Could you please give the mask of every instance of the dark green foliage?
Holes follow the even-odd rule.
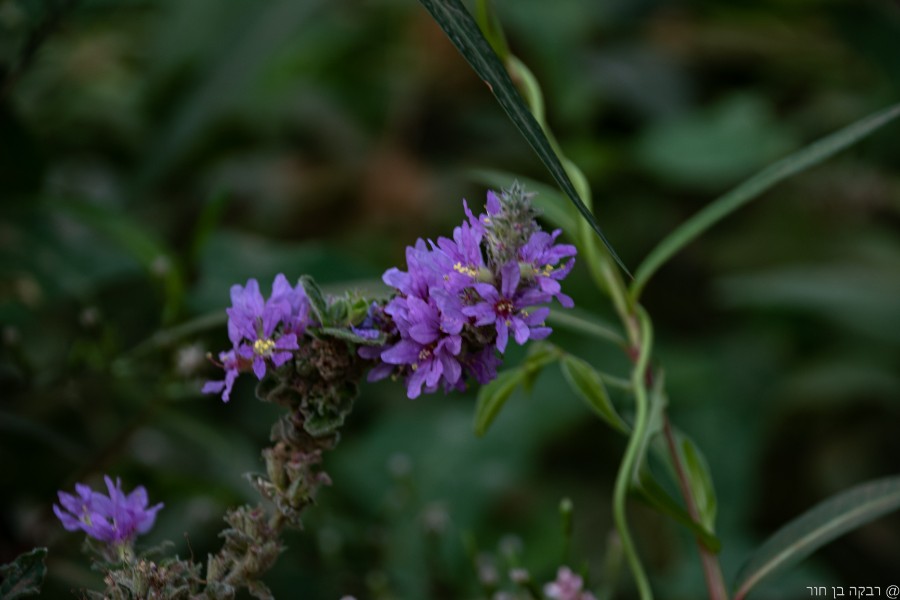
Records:
[[[47,548],[37,548],[29,552],[19,555],[12,563],[0,565],[0,600],[14,600],[39,594],[46,572],[45,560],[47,555]]]
[[[299,443],[307,431],[284,414],[301,401],[288,385],[264,404],[254,401],[252,375],[239,382],[229,405],[198,392],[204,380],[222,375],[202,358],[228,344],[224,326],[229,286],[256,276],[264,288],[281,271],[292,281],[310,273],[328,294],[355,288],[384,295],[380,277],[418,237],[446,236],[461,219],[460,198],[480,208],[486,186],[463,176],[473,166],[513,174],[491,188],[543,180],[538,202],[569,244],[577,212],[530,151],[484,85],[416,2],[162,1],[156,2],[78,2],[0,103],[0,449],[1,463],[0,564],[36,545],[51,546],[43,597],[66,598],[84,585],[103,590],[102,575],[87,569],[77,535],[63,532],[50,509],[57,490],[115,473],[167,504],[145,545],[171,539],[177,555],[203,563],[221,549],[221,514],[257,496],[240,474],[266,471],[258,453],[274,435]],[[666,367],[670,417],[702,449],[717,491],[716,538],[727,581],[733,581],[751,548],[821,500],[857,483],[900,472],[896,398],[900,397],[900,282],[898,125],[892,124],[823,164],[782,183],[690,244],[657,271],[642,297],[656,328],[658,366]],[[824,137],[897,100],[898,13],[894,2],[592,2],[585,0],[493,0],[510,49],[531,67],[544,89],[548,118],[564,151],[591,179],[598,220],[627,264],[636,266],[667,233],[787,148]],[[408,400],[397,382],[362,385],[337,447],[323,459],[334,485],[323,489],[265,581],[277,598],[473,598],[478,595],[459,535],[468,529],[484,551],[512,532],[525,540],[521,557],[539,583],[551,578],[562,556],[557,509],[561,495],[576,502],[571,556],[584,557],[593,580],[601,580],[611,522],[605,500],[624,439],[592,415],[556,367],[532,371],[482,438],[471,435],[476,391]],[[835,541],[755,593],[762,599],[805,592],[805,585],[889,585],[900,561],[897,515]],[[622,335],[579,258],[568,282],[579,311],[554,310],[551,341],[601,372],[625,379],[629,365],[619,349]],[[659,585],[680,599],[704,597],[690,536],[658,520],[644,521],[637,539],[664,568]],[[53,2],[0,1],[0,61],[5,71]],[[652,498],[685,516],[665,469],[651,447]],[[336,389],[334,399],[306,409],[336,428],[350,393]],[[611,402],[628,423],[627,391],[605,383]],[[437,506],[446,518],[442,532],[424,528]],[[325,329],[322,343],[364,343]],[[352,301],[343,318],[356,324],[363,308]],[[529,359],[522,353],[503,366],[514,370]],[[391,469],[406,456],[406,475]]]

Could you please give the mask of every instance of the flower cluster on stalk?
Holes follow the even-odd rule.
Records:
[[[274,281],[270,298],[264,299],[255,278],[231,288],[232,307],[228,309],[228,332],[233,348],[218,355],[225,379],[206,383],[203,392],[220,394],[226,402],[239,372],[252,370],[260,381],[270,367],[279,367],[294,356],[308,327],[313,336],[337,337],[351,343],[350,351],[369,365],[370,382],[390,376],[404,379],[409,398],[441,390],[464,389],[467,377],[483,384],[492,380],[511,339],[520,345],[530,340],[544,339],[552,332],[545,322],[549,312],[548,304],[555,299],[564,307],[572,307],[572,299],[561,291],[560,281],[568,275],[574,263],[575,246],[555,242],[562,231],[546,232],[538,225],[531,198],[518,183],[501,193],[488,192],[485,212],[476,216],[463,201],[466,219],[454,229],[452,238],[441,237],[436,241],[419,240],[406,250],[406,270],[391,268],[382,275],[385,283],[396,291],[390,300],[372,302],[351,316],[344,310],[334,311],[341,303],[336,299],[305,291],[302,283],[292,288],[280,273]]]
[[[537,215],[530,198],[518,184],[500,194],[488,192],[486,213],[475,216],[464,201],[466,220],[454,230],[452,239],[441,237],[436,242],[420,240],[406,251],[407,270],[389,269],[382,279],[398,293],[384,308],[396,329],[390,342],[378,351],[365,349],[366,357],[377,359],[380,364],[370,372],[370,381],[394,374],[405,378],[408,396],[415,399],[420,393],[463,388],[466,375],[483,384],[496,377],[496,369],[511,337],[519,344],[546,338],[552,330],[544,324],[550,310],[546,305],[555,297],[563,306],[572,307],[572,300],[561,292],[559,283],[571,270],[576,252],[573,245],[555,244],[560,230],[548,234],[534,221]]]
[[[234,285],[230,290],[232,306],[226,310],[228,317],[228,334],[234,348],[219,354],[219,360],[225,372],[224,380],[207,382],[201,390],[205,393],[221,393],[223,401],[228,402],[235,379],[241,371],[251,370],[260,381],[265,375],[269,366],[279,367],[292,358],[292,351],[297,350],[299,340],[310,323],[310,312],[309,301],[301,285],[291,286],[283,274],[278,274],[273,282],[271,297],[267,300],[263,297],[256,279],[248,279],[246,286]]]
[[[85,484],[76,484],[76,495],[58,491],[59,505],[53,504],[54,512],[68,531],[83,531],[95,539],[116,546],[131,543],[136,536],[148,532],[154,524],[157,512],[164,506],[161,502],[149,508],[146,488],[139,486],[126,496],[121,487],[121,482],[117,477],[115,484],[109,476],[104,477],[108,494],[98,493]]]

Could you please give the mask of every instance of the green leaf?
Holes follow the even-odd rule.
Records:
[[[347,329],[331,327],[323,327],[316,330],[324,335],[335,338],[340,339],[361,345],[380,345],[385,343],[386,339],[386,335],[382,333],[377,338],[369,338],[358,335]]]
[[[824,501],[780,529],[751,556],[742,568],[737,577],[735,600],[742,600],[752,588],[764,579],[803,560],[816,550],[844,534],[871,521],[900,508],[900,475],[864,483]]]
[[[329,316],[328,307],[321,290],[312,277],[305,275],[300,277],[300,282],[310,302],[310,308],[316,321],[324,326],[329,323]]]
[[[518,92],[503,64],[494,52],[473,18],[459,0],[420,0],[475,72],[488,86],[504,110],[537,154],[554,179],[602,241],[613,258],[628,273],[627,269],[610,244],[593,215],[581,199],[547,137]]]
[[[502,371],[495,380],[480,388],[478,395],[474,421],[474,428],[476,435],[480,437],[484,435],[508,399],[518,386],[524,382],[526,371],[520,368]]]
[[[499,20],[495,12],[491,9],[490,0],[477,0],[476,9],[477,22],[481,30],[500,60],[505,62],[510,53],[507,42]]]
[[[560,358],[562,354],[560,350],[552,344],[544,342],[536,342],[531,344],[527,357],[520,367],[525,371],[522,384],[524,389],[528,392],[530,392],[537,377],[546,366]]]
[[[717,511],[717,500],[711,476],[707,462],[699,449],[690,438],[681,434],[680,439],[680,451],[688,480],[697,509],[699,518],[703,525],[710,531],[715,531],[715,523]]]
[[[637,269],[631,287],[632,298],[637,299],[653,274],[675,254],[719,221],[781,181],[819,163],[856,142],[900,116],[900,104],[896,104],[862,119],[849,126],[819,140],[768,167],[711,203],[663,239],[648,255]]]
[[[649,467],[645,464],[639,470],[633,486],[634,490],[644,502],[662,514],[666,515],[673,519],[690,530],[705,547],[712,552],[717,553],[721,550],[721,543],[714,533],[699,523],[695,522],[685,508],[678,502],[658,483]]]
[[[588,363],[581,359],[571,355],[565,355],[560,362],[560,366],[565,377],[571,388],[593,409],[595,413],[616,430],[624,433],[629,431],[629,427],[617,413],[610,399],[606,389],[600,376]]]
[[[20,555],[11,563],[0,566],[0,576],[2,580],[0,584],[0,600],[13,600],[30,596],[38,595],[46,573],[45,561],[47,554],[47,548],[36,548],[31,551]]]

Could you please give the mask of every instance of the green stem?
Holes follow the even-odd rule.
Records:
[[[613,263],[609,252],[598,249],[588,222],[582,218],[579,223],[578,236],[587,255],[587,261],[591,275],[600,288],[608,293],[616,310],[626,329],[631,347],[640,354],[632,376],[631,384],[635,393],[636,409],[635,424],[617,477],[614,494],[614,518],[621,540],[623,550],[632,572],[642,600],[653,600],[652,591],[630,534],[627,521],[625,504],[637,464],[640,459],[648,426],[648,402],[645,377],[652,343],[652,333],[646,313],[630,301],[625,285]],[[532,112],[544,131],[552,147],[560,158],[566,172],[585,206],[591,211],[592,197],[589,183],[581,170],[562,153],[556,140],[546,123],[542,93],[536,79],[523,63],[511,54],[506,60],[513,79],[522,90]],[[642,328],[635,317],[635,309],[640,311]]]
[[[636,583],[641,600],[652,600],[653,594],[630,533],[626,512],[626,499],[637,468],[649,423],[648,401],[645,375],[647,370],[652,344],[652,330],[645,312],[641,308],[641,350],[632,373],[632,385],[634,390],[636,415],[633,429],[617,475],[613,498],[613,516],[621,541],[623,550]]]

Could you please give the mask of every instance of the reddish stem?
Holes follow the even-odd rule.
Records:
[[[677,475],[678,483],[688,512],[692,520],[696,523],[700,524],[699,512],[677,449],[674,434],[667,414],[665,415],[663,430],[668,450]],[[709,593],[710,600],[728,600],[728,596],[717,557],[707,548],[699,537],[695,537],[699,551],[707,589]]]

